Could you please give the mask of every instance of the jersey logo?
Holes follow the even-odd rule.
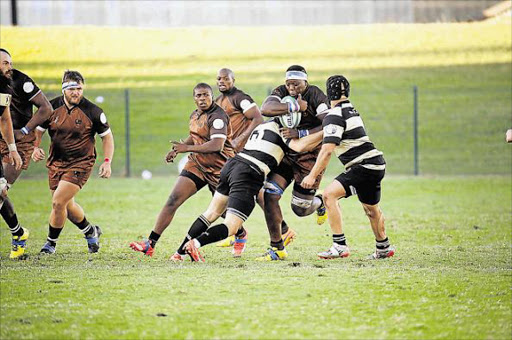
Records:
[[[102,112],[100,115],[100,121],[102,124],[106,124],[107,123],[107,119],[106,115]]]
[[[23,85],[23,89],[27,94],[32,92],[34,89],[34,84],[31,82],[25,82]]]
[[[78,125],[82,124],[82,120],[80,119],[75,119],[75,124]]]
[[[213,127],[218,130],[218,129],[222,129],[224,126],[224,122],[220,119],[215,119],[213,123]]]

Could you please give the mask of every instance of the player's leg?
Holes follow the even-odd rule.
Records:
[[[284,243],[282,237],[281,229],[283,217],[279,202],[285,190],[289,183],[284,177],[276,173],[270,173],[265,183],[264,204],[265,207],[264,212],[266,222],[270,237],[270,242],[271,248],[276,248],[279,250],[284,250]]]
[[[323,193],[323,198],[327,212],[329,224],[331,228],[333,241],[331,248],[324,252],[318,253],[318,257],[325,259],[340,258],[349,256],[350,252],[346,244],[346,239],[342,227],[342,216],[341,209],[338,203],[339,199],[347,196],[345,188],[338,180],[335,180],[326,187]]]
[[[23,228],[19,223],[17,215],[13,204],[9,196],[4,198],[3,203],[0,209],[0,214],[6,223],[13,236],[13,250],[14,248],[14,238],[16,238],[18,243],[21,242],[21,238],[28,239],[28,230]],[[3,160],[2,165],[4,172],[3,176],[7,182],[8,189],[12,186],[16,180],[20,175],[22,170],[16,170],[10,163]],[[16,248],[22,249],[22,247],[20,246]],[[26,233],[25,237],[23,235]]]
[[[84,235],[85,240],[86,239],[88,247],[90,253],[94,253],[98,252],[100,246],[99,243],[99,239],[102,233],[101,227],[92,224],[88,221],[86,217],[83,209],[80,205],[75,202],[74,198],[70,200],[67,206],[67,217],[71,222],[77,226]]]
[[[228,196],[222,194],[216,191],[206,211],[202,214],[194,221],[189,230],[186,236],[174,255],[170,259],[176,262],[184,260],[183,258],[186,254],[184,247],[186,243],[192,239],[197,237],[207,230],[211,225],[214,222],[223,214],[226,209],[228,201]]]
[[[320,207],[324,205],[321,195],[315,196],[315,190],[303,189],[296,181],[292,192],[291,209],[297,216],[302,217],[308,216],[317,211]]]
[[[384,170],[373,170],[362,168],[358,170],[364,180],[357,184],[356,188],[358,197],[368,218],[369,218],[372,230],[374,234],[376,242],[376,249],[374,253],[370,255],[370,258],[375,259],[380,259],[390,257],[394,255],[395,251],[394,247],[390,245],[389,239],[385,231],[385,219],[379,205],[381,194],[381,181],[384,176]]]
[[[64,180],[60,180],[57,187],[53,193],[52,200],[52,210],[50,215],[48,236],[46,242],[41,250],[42,253],[54,253],[58,238],[64,226],[67,215],[67,206],[69,202],[81,189],[79,185]]]

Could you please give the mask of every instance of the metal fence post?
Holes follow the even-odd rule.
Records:
[[[414,174],[416,177],[419,173],[419,169],[418,148],[418,89],[416,85],[413,88],[413,100],[414,104],[413,123],[413,131],[414,137],[413,135],[414,145]]]
[[[129,89],[125,89],[125,138],[126,156],[125,169],[126,177],[130,177],[131,174],[130,169],[130,124],[129,120],[130,116],[129,99]]]

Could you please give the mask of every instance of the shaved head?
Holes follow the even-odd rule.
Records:
[[[227,68],[223,68],[218,71],[218,75],[227,76],[228,76],[233,79],[235,78],[234,73],[231,69]]]

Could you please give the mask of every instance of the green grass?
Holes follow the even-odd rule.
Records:
[[[312,83],[323,89],[326,77],[334,73],[342,73],[350,79],[352,86],[352,100],[362,114],[372,139],[385,154],[388,164],[388,172],[394,174],[413,174],[412,86],[417,85],[419,89],[419,130],[420,174],[509,174],[512,170],[512,159],[509,146],[504,143],[504,132],[511,126],[512,76],[512,39],[510,19],[496,23],[486,23],[407,25],[401,24],[311,27],[300,31],[301,38],[309,44],[297,43],[297,27],[229,28],[218,27],[170,29],[148,29],[80,27],[21,28],[3,27],[0,32],[1,45],[12,52],[15,66],[31,75],[47,93],[58,94],[59,80],[65,68],[79,69],[87,79],[86,95],[92,99],[99,95],[105,96],[105,103],[101,104],[108,116],[116,138],[115,175],[123,175],[125,166],[124,88],[131,88],[131,156],[133,173],[138,174],[144,169],[160,174],[176,173],[176,168],[164,165],[163,158],[169,147],[169,140],[187,135],[187,118],[194,107],[190,91],[199,80],[213,84],[217,70],[222,67],[231,67],[235,72],[238,86],[250,94],[260,105],[270,89],[282,83],[284,70],[291,64],[303,64],[307,69]],[[45,172],[44,166],[32,166],[28,174],[36,176]],[[221,37],[230,34],[229,43],[220,46]],[[73,48],[55,48],[55,46],[73,46]]]
[[[228,249],[211,246],[203,248],[206,264],[185,263],[179,266],[168,261],[193,220],[205,209],[210,198],[208,191],[202,191],[179,210],[174,221],[159,242],[154,259],[144,258],[128,249],[128,243],[148,234],[176,178],[157,178],[150,181],[119,179],[105,181],[93,178],[76,199],[85,208],[88,218],[103,227],[102,249],[99,254],[88,256],[85,242],[76,227],[68,222],[60,238],[57,256],[41,258],[36,254],[46,238],[50,199],[45,181],[23,180],[17,183],[11,194],[24,225],[31,228],[27,261],[11,261],[7,259],[10,237],[6,227],[0,229],[0,285],[1,317],[0,338],[100,338],[104,339],[125,338],[386,338],[417,339],[480,338],[497,339],[510,338],[512,313],[511,292],[511,177],[487,176],[482,177],[387,177],[383,184],[382,207],[386,215],[387,232],[397,249],[396,256],[388,260],[373,262],[365,259],[374,245],[368,222],[356,198],[341,201],[347,238],[353,254],[348,259],[327,261],[317,260],[314,254],[329,247],[331,241],[327,226],[317,227],[313,217],[297,218],[289,208],[289,191],[283,198],[283,215],[300,236],[289,248],[289,260],[277,263],[260,263],[253,261],[267,246],[268,236],[261,211],[257,208],[246,225],[250,234],[248,249],[241,260],[232,258]]]

